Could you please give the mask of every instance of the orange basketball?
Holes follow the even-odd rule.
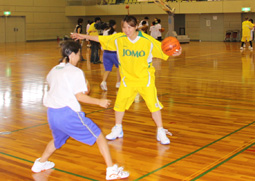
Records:
[[[86,78],[85,82],[86,80],[87,88],[88,89],[85,93],[86,95],[90,94],[90,84],[88,80]]]
[[[165,30],[165,28],[161,28],[160,31],[160,32],[164,32]]]
[[[171,56],[176,52],[180,50],[181,47],[179,41],[176,39],[178,38],[172,37],[171,36],[166,38],[162,41],[161,46],[162,50],[166,55]]]
[[[125,8],[128,9],[129,9],[129,5],[126,5]]]

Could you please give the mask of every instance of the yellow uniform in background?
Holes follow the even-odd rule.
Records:
[[[251,23],[251,22],[247,20],[243,22],[242,25],[242,39],[241,41],[243,42],[248,41],[249,43],[251,36],[251,30],[254,26],[255,25]]]
[[[95,22],[91,24],[88,30],[89,35],[99,35],[98,31],[95,27]]]

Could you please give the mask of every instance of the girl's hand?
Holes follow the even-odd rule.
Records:
[[[173,56],[177,56],[181,55],[182,51],[182,47],[179,47],[181,48],[172,55]]]
[[[100,99],[99,104],[99,106],[106,108],[110,105],[111,101],[112,100],[104,99]]]

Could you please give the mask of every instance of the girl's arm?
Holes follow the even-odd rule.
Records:
[[[92,41],[99,42],[99,40],[98,36],[87,35],[85,34],[71,33],[71,38],[76,40],[81,39],[87,39]]]
[[[101,107],[107,108],[110,104],[111,101],[107,99],[99,99],[91,97],[81,92],[79,93],[78,93],[75,95],[78,101],[81,102],[89,104],[93,104],[98,105]]]

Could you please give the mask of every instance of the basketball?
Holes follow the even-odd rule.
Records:
[[[126,5],[125,8],[128,9],[129,9],[129,5]]]
[[[161,28],[160,31],[160,32],[164,32],[165,30],[165,28]]]
[[[176,39],[178,38],[172,37],[171,36],[166,38],[162,41],[161,46],[162,50],[166,55],[171,56],[176,52],[180,50],[181,47],[179,41]]]
[[[90,93],[90,89],[91,90],[89,81],[86,79],[87,90],[88,89],[85,93],[87,95],[91,94]]]

